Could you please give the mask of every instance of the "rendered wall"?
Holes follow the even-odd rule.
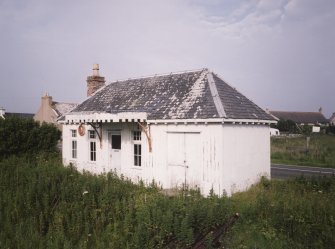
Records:
[[[164,188],[181,187],[184,183],[193,188],[200,188],[202,194],[207,195],[212,188],[217,195],[226,194],[230,195],[235,192],[244,190],[254,183],[258,181],[261,175],[270,175],[270,143],[269,126],[217,124],[150,124],[150,130],[152,141],[152,152],[149,152],[148,141],[143,131],[142,134],[142,166],[134,166],[134,159],[132,131],[136,128],[136,124],[128,123],[116,123],[114,124],[104,124],[102,130],[102,145],[96,138],[97,150],[97,159],[94,163],[89,160],[89,144],[88,131],[93,129],[86,124],[86,132],[84,136],[77,135],[77,159],[71,159],[71,129],[78,130],[78,125],[64,125],[63,132],[63,161],[66,166],[71,162],[81,171],[86,170],[98,174],[115,170],[109,160],[110,153],[109,148],[108,131],[121,131],[122,146],[121,151],[121,169],[117,173],[122,174],[136,182],[141,179],[149,185],[153,180]]]
[[[223,149],[222,158],[224,167],[222,172],[223,186],[227,191],[227,194],[230,195],[236,192],[245,190],[255,183],[259,181],[262,176],[270,177],[270,137],[269,126],[253,125],[224,125],[223,134]]]

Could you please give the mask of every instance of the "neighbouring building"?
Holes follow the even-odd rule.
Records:
[[[37,113],[33,116],[35,121],[50,123],[52,123],[56,125],[60,129],[61,129],[61,125],[56,120],[73,109],[79,104],[69,103],[57,102],[53,101],[51,96],[47,93],[41,98],[41,104]]]
[[[1,107],[0,110],[0,118],[4,118],[3,119],[10,117],[15,117],[32,119],[34,115],[35,114],[27,113],[22,113],[10,112],[6,112],[6,110],[5,109]]]
[[[5,117],[4,118],[5,113],[5,109],[1,107],[0,108],[0,118],[4,119]]]
[[[277,120],[291,120],[295,122],[296,124],[301,125],[327,125],[329,121],[328,121],[322,113],[322,108],[320,108],[318,112],[299,112],[279,111],[269,111],[270,114]]]
[[[330,126],[331,125],[335,125],[335,111],[329,119]]]
[[[235,192],[245,190],[264,176],[270,177],[270,123],[277,123],[272,117],[226,82],[216,74],[207,69],[117,81],[106,85],[104,78],[100,76],[98,65],[94,65],[93,74],[87,78],[88,98],[60,120],[63,125],[63,161],[65,165],[72,164],[80,171],[88,171],[98,174],[112,171],[135,181],[142,180],[146,183],[155,182],[166,189],[187,185],[191,188],[199,188],[202,194],[207,195],[212,188],[217,195],[225,194],[230,195]]]

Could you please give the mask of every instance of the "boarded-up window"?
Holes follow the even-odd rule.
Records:
[[[199,157],[199,152],[200,153],[199,149],[201,144],[200,137],[200,133],[196,132],[168,132],[168,165],[182,165],[189,164],[195,160],[192,159]]]
[[[167,134],[168,138],[168,165],[175,166],[180,165],[184,165],[185,161],[184,138],[184,133],[169,133]]]
[[[196,185],[199,181],[202,162],[202,156],[200,136],[200,132],[167,132],[167,149],[169,172],[172,186],[179,186],[182,184],[194,184]]]

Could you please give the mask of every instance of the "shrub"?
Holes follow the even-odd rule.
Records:
[[[56,146],[61,134],[59,130],[52,124],[43,123],[42,125],[32,119],[27,119],[16,117],[10,117],[5,119],[0,119],[0,157],[7,157],[11,155],[29,154],[31,155],[42,152],[51,152],[56,151]]]

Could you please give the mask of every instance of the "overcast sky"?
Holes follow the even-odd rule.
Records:
[[[329,0],[136,0],[80,0],[76,1],[60,0],[0,0],[0,106],[11,112],[28,112],[35,113],[38,109],[41,97],[47,91],[55,101],[81,103],[86,97],[86,78],[91,72],[93,63],[100,63],[100,73],[109,82],[120,79],[203,68],[208,68],[216,73],[261,107],[276,110],[303,111],[317,111],[321,106],[327,118],[335,111],[335,0]]]

